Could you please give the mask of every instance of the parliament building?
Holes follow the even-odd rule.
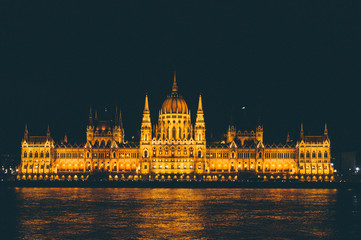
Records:
[[[260,124],[253,131],[237,131],[235,126],[230,125],[224,139],[217,142],[207,142],[205,122],[201,95],[199,99],[195,123],[191,122],[191,115],[186,102],[179,93],[175,74],[171,93],[166,98],[159,112],[157,125],[152,124],[147,94],[145,100],[139,142],[125,140],[125,133],[122,122],[121,112],[116,110],[115,121],[100,119],[90,108],[89,122],[86,128],[86,142],[79,145],[69,143],[66,136],[61,142],[57,143],[52,139],[49,127],[46,136],[30,136],[26,127],[21,146],[21,162],[17,176],[19,180],[90,180],[98,175],[110,181],[141,180],[184,180],[223,181],[249,179],[256,179],[261,181],[284,180],[307,181],[330,181],[334,179],[331,163],[330,141],[326,124],[324,130],[324,134],[320,136],[305,136],[302,124],[298,142],[292,142],[289,137],[283,145],[267,144],[263,142],[263,128]]]

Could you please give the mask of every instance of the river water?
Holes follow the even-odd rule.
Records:
[[[0,190],[1,196],[0,239],[361,239],[361,193],[351,190],[321,189],[147,189],[125,188],[10,188]]]

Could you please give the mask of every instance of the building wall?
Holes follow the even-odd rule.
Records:
[[[154,140],[147,148],[146,156],[139,147],[127,148],[93,148],[66,146],[53,146],[48,142],[40,144],[23,143],[19,179],[32,179],[37,175],[36,179],[41,179],[53,177],[59,179],[67,175],[77,175],[86,177],[95,172],[106,172],[113,176],[117,174],[120,180],[120,174],[125,174],[125,179],[129,175],[143,176],[143,179],[160,179],[171,175],[171,179],[189,176],[191,179],[195,176],[203,178],[212,175],[236,176],[242,173],[250,173],[276,176],[281,175],[305,177],[310,176],[327,176],[331,179],[333,172],[330,162],[330,147],[329,142],[308,144],[301,141],[296,147],[282,146],[267,146],[263,148],[254,148],[232,147],[228,144],[224,144],[224,148],[216,148],[208,147],[205,152],[197,151],[202,149],[197,147],[195,141],[172,141]]]

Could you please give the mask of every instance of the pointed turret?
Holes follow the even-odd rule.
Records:
[[[118,109],[116,105],[115,122],[113,130],[113,139],[118,142],[120,143],[124,143],[124,131],[123,127],[121,114],[121,110],[119,108],[119,116],[118,113]]]
[[[236,137],[236,130],[235,126],[231,125],[230,124],[228,129],[227,136],[227,143],[231,143]]]
[[[202,102],[201,93],[199,96],[198,108],[198,112],[202,111],[203,112]]]
[[[149,113],[149,108],[148,99],[148,95],[146,94],[145,100],[145,104],[143,112],[143,114]]]
[[[291,142],[290,135],[288,131],[287,135],[286,142],[287,143]]]
[[[25,124],[24,136],[24,140],[27,141],[28,139],[28,131],[27,124]]]
[[[148,95],[146,94],[145,100],[145,104],[144,108],[142,121],[141,126],[140,143],[140,147],[141,155],[146,158],[150,157],[149,156],[150,147],[151,143],[152,135],[152,128],[150,114],[148,99]]]
[[[174,71],[174,79],[172,88],[172,92],[177,92],[178,91],[178,87],[176,81],[176,71]]]
[[[93,139],[94,130],[93,119],[93,114],[92,107],[90,104],[89,117],[89,124],[86,129],[87,133],[86,131],[87,138],[87,142],[91,142]],[[95,112],[95,119],[97,115]]]
[[[304,132],[303,127],[303,123],[301,123],[300,137],[302,140],[304,137]]]
[[[148,95],[146,94],[145,100],[145,104],[144,108],[142,121],[141,128],[141,134],[142,140],[147,141],[149,141],[151,138],[151,123],[149,106],[148,99]]]
[[[95,110],[95,119],[97,122],[98,119],[97,110]]]
[[[51,136],[50,131],[50,127],[48,123],[47,133],[46,137],[47,135],[47,140],[50,140]]]
[[[64,138],[64,142],[65,144],[69,142],[68,141],[67,134],[65,132]]]
[[[195,134],[194,139],[200,143],[205,143],[205,127],[204,116],[203,111],[201,94],[200,93],[199,98],[198,107],[196,119],[195,128]]]
[[[262,142],[263,144],[263,127],[260,123],[260,121],[256,129],[256,138],[258,142]]]
[[[198,108],[197,112],[196,123],[199,122],[204,122],[204,117],[202,103],[201,93],[199,96]]]
[[[118,113],[118,109],[116,104],[115,113],[115,125],[119,125]]]
[[[329,137],[328,136],[327,123],[325,123],[324,134],[325,137]]]
[[[121,129],[123,129],[122,116],[121,110],[119,110],[119,118],[118,122]]]
[[[89,119],[89,125],[93,125],[93,119],[92,112],[92,108],[90,105]]]

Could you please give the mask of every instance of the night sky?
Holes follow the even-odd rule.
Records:
[[[31,135],[45,135],[49,123],[54,140],[58,141],[67,133],[69,141],[79,143],[85,141],[85,132],[90,105],[98,110],[100,118],[113,118],[115,104],[122,110],[126,139],[137,136],[140,126],[145,94],[148,93],[152,122],[156,124],[161,104],[171,90],[173,73],[176,69],[179,90],[186,100],[194,122],[199,93],[202,94],[208,138],[220,138],[226,131],[232,115],[238,129],[254,129],[259,121],[263,124],[265,143],[285,142],[288,130],[293,139],[298,139],[300,126],[303,121],[305,134],[323,135],[324,125],[327,121],[334,156],[343,151],[352,151],[361,149],[361,83],[361,1],[236,1],[157,1],[18,1],[10,0],[0,2],[0,72],[1,86],[0,103],[1,108],[0,153],[15,153],[19,151],[26,122]]]

